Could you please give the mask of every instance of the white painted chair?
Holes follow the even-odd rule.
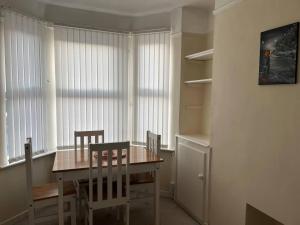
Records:
[[[78,137],[80,140],[80,149],[81,151],[84,150],[85,147],[88,147],[88,144],[93,143],[104,143],[104,130],[97,130],[93,131],[74,131],[74,147],[76,151],[77,149]],[[94,142],[92,142],[92,140],[94,137]],[[87,142],[85,142],[85,139],[87,139]],[[100,140],[101,138],[101,142],[99,142]]]
[[[91,144],[89,146],[89,184],[87,192],[86,190],[87,206],[87,213],[86,222],[89,222],[89,225],[93,225],[93,214],[95,210],[105,208],[125,206],[126,210],[125,216],[124,218],[126,225],[129,225],[129,211],[130,207],[129,198],[129,181],[130,153],[130,142],[121,142],[119,143]],[[96,183],[93,181],[96,176]],[[127,155],[123,158],[123,154]]]
[[[141,174],[132,174],[130,177],[130,183],[132,191],[135,195],[136,196],[131,199],[137,199],[149,197],[152,197],[148,190],[149,189],[149,185],[153,185],[153,189],[154,187],[154,183],[155,179],[153,175],[153,173],[143,173]],[[148,130],[147,132],[146,139],[146,149],[153,152],[159,156],[160,156],[161,146],[161,135],[159,135],[155,134]]]
[[[87,148],[89,144],[94,143],[104,143],[104,130],[95,130],[93,131],[74,131],[74,148],[76,152],[78,148],[78,138],[79,140],[79,148],[82,153],[86,147]],[[77,206],[79,214],[79,218],[81,221],[82,217],[81,210],[83,197],[81,192],[84,187],[88,185],[88,180],[84,179],[85,180],[75,180],[74,183],[76,187],[77,196],[78,204]],[[77,157],[77,154],[74,156]]]
[[[33,182],[32,179],[33,175],[32,170],[32,142],[30,137],[25,144],[26,173],[27,186],[28,206],[29,207],[28,212],[29,224],[32,225],[53,220],[58,219],[58,208],[56,206],[57,214],[44,216],[39,216],[36,211],[49,207],[58,205],[58,183],[50,183],[39,186],[33,186]],[[68,206],[69,210],[64,213],[65,217],[71,217],[71,225],[76,225],[76,191],[74,186],[72,182],[64,182],[64,201]]]
[[[160,156],[161,146],[161,135],[155,134],[148,130],[147,133],[146,139],[147,137],[146,144],[146,148],[147,150],[155,152],[158,156]]]

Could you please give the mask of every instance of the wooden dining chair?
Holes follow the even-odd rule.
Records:
[[[129,181],[130,153],[130,142],[122,142],[118,143],[89,144],[89,182],[88,189],[85,193],[87,204],[86,222],[89,222],[89,225],[93,225],[93,214],[95,210],[106,208],[125,206],[126,209],[125,220],[126,225],[129,225],[129,211],[130,207],[129,200]],[[94,172],[96,172],[96,183],[94,180]]]
[[[133,199],[137,199],[144,198],[148,196],[150,197],[148,191],[149,187],[147,186],[154,184],[155,181],[154,174],[150,172],[146,172],[148,173],[132,174],[131,173],[130,180],[130,184],[132,188],[131,188],[133,193],[137,196],[132,198]],[[146,133],[146,149],[160,156],[161,146],[161,135],[155,134],[148,130]]]
[[[160,156],[161,146],[161,135],[155,134],[148,130],[146,133],[146,148],[147,150],[152,152],[159,156]],[[152,174],[153,173],[144,173],[140,174],[133,174],[131,177],[131,185],[136,185],[148,183],[154,183],[154,178]]]
[[[76,151],[77,149],[77,143],[79,137],[80,139],[80,150],[84,150],[85,146],[88,147],[88,144],[92,143],[104,143],[104,130],[96,130],[92,131],[74,131],[74,147]],[[87,137],[87,142],[85,145],[85,140]],[[94,142],[92,142],[92,138],[94,138]],[[101,142],[100,141],[101,138]]]
[[[104,143],[104,130],[95,130],[93,131],[74,131],[74,148],[76,152],[78,148],[78,138],[79,140],[79,148],[82,154],[86,146],[87,148],[89,144],[94,143]],[[79,219],[81,220],[82,219],[82,215],[81,210],[83,197],[82,194],[83,188],[88,185],[88,181],[87,179],[84,179],[80,180],[74,180],[75,188],[76,186],[77,198],[78,203],[77,206],[79,214]],[[75,154],[75,157],[77,157],[77,154]]]
[[[58,183],[50,183],[38,186],[33,186],[33,172],[32,147],[32,143],[31,138],[27,138],[27,142],[25,144],[26,175],[27,187],[28,206],[29,224],[32,225],[37,224],[43,222],[50,221],[58,218],[58,213],[53,215],[43,216],[38,216],[37,210],[44,209],[50,206],[58,206]],[[64,215],[71,218],[71,225],[76,225],[76,191],[74,186],[72,182],[65,182],[63,186],[64,186],[64,201],[68,206],[68,211]]]
[[[155,134],[148,130],[146,134],[147,134],[146,137],[147,138],[146,141],[146,149],[155,153],[159,156],[160,156],[161,146],[161,135]]]

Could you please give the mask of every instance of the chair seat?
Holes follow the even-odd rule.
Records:
[[[108,193],[107,188],[107,183],[105,180],[103,183],[102,191],[103,189],[103,194],[102,198],[103,200],[107,200]],[[112,198],[117,198],[117,182],[113,182],[112,185]],[[96,201],[97,201],[97,185],[95,182],[93,185],[93,200]],[[125,183],[122,183],[122,197],[125,197],[126,195],[126,187]],[[89,186],[85,186],[85,190],[87,194],[88,197],[89,195]]]
[[[32,190],[33,197],[33,201],[39,201],[58,197],[58,183],[49,183],[47,184],[33,187]],[[64,190],[64,196],[73,195],[74,195],[76,194],[76,190],[72,181],[68,182],[64,182],[64,186],[63,184]]]
[[[131,174],[130,177],[130,185],[136,185],[141,184],[154,183],[155,181],[153,176],[152,173],[143,173],[139,174]]]

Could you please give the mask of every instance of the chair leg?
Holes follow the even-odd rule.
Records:
[[[33,206],[30,206],[29,208],[28,215],[29,225],[34,225],[34,210]]]
[[[76,199],[78,213],[79,221],[83,220],[82,219],[81,206],[82,206],[81,203],[81,199],[80,186],[78,181],[76,180],[74,181],[73,181],[75,185],[76,189],[76,195],[77,199],[76,197],[77,201]]]
[[[129,225],[130,213],[130,206],[129,201],[126,205],[126,222],[125,220],[126,225]]]
[[[89,211],[89,225],[93,225],[93,209],[90,208]]]
[[[86,216],[84,220],[84,225],[88,225],[88,216]]]
[[[71,225],[76,225],[76,202],[77,202],[75,197],[70,201],[71,215]]]
[[[116,208],[117,218],[118,222],[120,219],[120,206],[118,206]]]

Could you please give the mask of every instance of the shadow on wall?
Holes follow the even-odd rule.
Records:
[[[248,204],[247,203],[246,210],[246,225],[284,225],[271,217],[260,211],[252,206]]]

